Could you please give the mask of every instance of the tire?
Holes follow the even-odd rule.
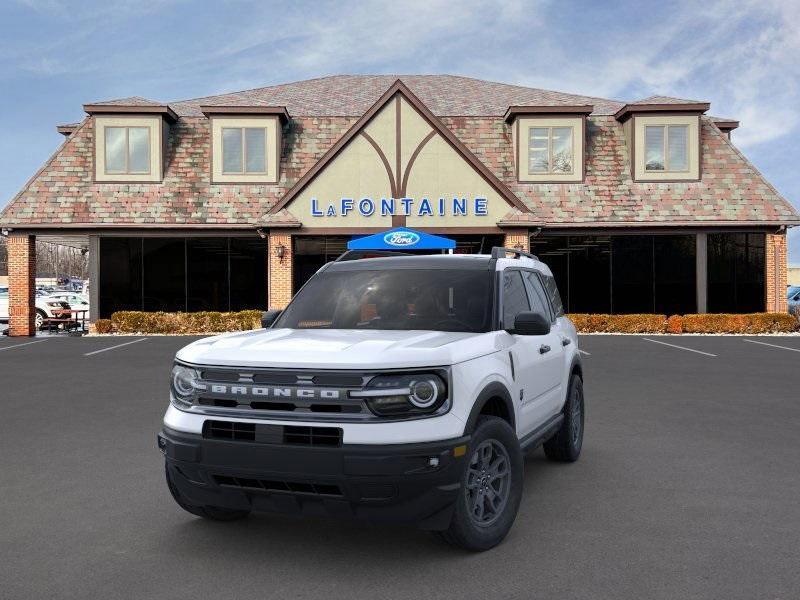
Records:
[[[170,473],[169,467],[165,464],[165,474],[168,487],[171,494],[178,505],[186,511],[196,516],[217,521],[233,521],[242,519],[248,516],[250,512],[249,510],[234,510],[220,507],[210,506],[198,506],[190,504],[183,498],[174,482]]]
[[[522,496],[523,484],[523,459],[516,433],[506,421],[497,417],[483,416],[478,421],[468,449],[469,462],[464,470],[461,490],[456,501],[453,517],[448,529],[438,533],[440,537],[452,545],[474,552],[488,550],[502,542],[514,523]],[[485,459],[488,455],[490,464],[496,464],[496,471],[504,471],[506,476],[492,478],[489,469],[480,468],[487,464]],[[506,469],[501,468],[504,461]]]
[[[544,452],[548,459],[561,462],[575,462],[581,454],[584,426],[584,399],[582,379],[577,373],[571,377],[567,398],[563,410],[564,419],[559,429],[554,436],[544,443]]]
[[[43,326],[45,317],[47,319],[46,313],[40,309],[35,309],[35,329],[40,330]]]

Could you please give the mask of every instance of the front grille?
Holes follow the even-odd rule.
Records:
[[[338,485],[323,483],[296,482],[277,480],[268,480],[222,475],[214,475],[213,478],[216,484],[225,487],[231,487],[240,488],[249,491],[264,491],[272,493],[307,494],[312,495],[334,497],[342,497],[343,493]]]
[[[350,391],[361,390],[372,376],[364,373],[337,371],[288,371],[277,369],[215,367],[201,368],[200,377],[204,386],[194,401],[195,406],[203,413],[221,416],[236,416],[249,413],[253,416],[267,417],[264,413],[269,413],[269,417],[299,420],[369,420],[375,417],[361,398],[350,398]]]
[[[204,423],[203,430],[203,436],[208,439],[239,441],[248,441],[262,443],[310,446],[338,447],[342,446],[342,437],[343,433],[341,428],[330,427],[288,426],[270,424],[231,422],[225,421],[209,420]]]

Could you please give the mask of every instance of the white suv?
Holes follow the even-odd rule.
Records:
[[[219,520],[240,519],[254,510],[409,522],[440,533],[449,542],[473,550],[489,549],[503,540],[515,520],[523,488],[523,453],[543,444],[547,457],[559,461],[575,461],[581,452],[584,412],[582,372],[575,327],[565,316],[552,274],[546,265],[524,252],[495,247],[490,255],[440,255],[364,258],[348,253],[316,272],[284,310],[264,313],[264,330],[234,333],[199,340],[178,351],[171,379],[170,404],[157,442],[166,459],[167,484],[179,506],[196,515]]]

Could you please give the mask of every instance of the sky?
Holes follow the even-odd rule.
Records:
[[[141,96],[165,102],[341,73],[448,73],[534,87],[629,101],[656,94],[711,102],[711,114],[741,121],[732,139],[764,175],[793,204],[800,207],[800,58],[800,0],[743,0],[588,2],[537,0],[470,0],[451,2],[436,0],[337,2],[298,0],[287,2],[239,0],[6,0],[0,1],[0,127],[0,207],[4,207],[64,139],[55,130],[56,124],[80,121],[84,103],[128,96]],[[789,233],[789,262],[800,264],[800,230]]]

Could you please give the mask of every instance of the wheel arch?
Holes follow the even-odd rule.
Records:
[[[476,399],[470,412],[465,429],[465,434],[472,433],[477,425],[478,418],[483,414],[489,414],[500,417],[507,421],[513,430],[516,431],[516,415],[514,405],[509,391],[503,383],[495,381],[488,384],[481,390]]]

